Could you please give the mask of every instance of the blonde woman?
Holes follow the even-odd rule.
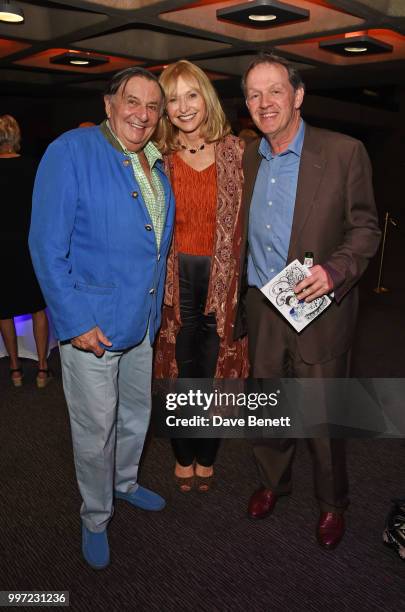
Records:
[[[230,134],[230,128],[214,88],[203,71],[184,59],[165,68],[160,78],[166,97],[166,112],[158,136],[158,145],[165,155],[166,164],[176,199],[176,217],[173,241],[169,257],[162,325],[155,350],[155,378],[226,378],[247,377],[248,371],[246,339],[233,341],[233,325],[238,287],[239,251],[241,236],[240,209],[242,186],[242,142]],[[219,439],[171,439],[176,460],[175,477],[181,491],[187,492],[195,485],[198,490],[207,491],[211,485]]]

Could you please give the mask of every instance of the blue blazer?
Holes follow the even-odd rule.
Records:
[[[156,162],[166,196],[166,220],[159,250],[152,223],[139,187],[135,179],[132,166],[124,152],[114,146],[104,135],[101,126],[92,128],[72,130],[62,135],[49,146],[39,166],[34,189],[32,217],[29,242],[34,267],[52,317],[57,337],[61,340],[66,340],[84,333],[97,325],[113,344],[108,350],[121,350],[135,345],[143,339],[148,323],[151,344],[160,325],[167,255],[171,239],[174,213],[174,197],[161,163]]]

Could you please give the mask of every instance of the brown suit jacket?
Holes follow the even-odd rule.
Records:
[[[358,307],[358,293],[356,285],[378,247],[380,235],[373,193],[371,167],[368,156],[361,142],[345,135],[312,127],[307,124],[301,157],[293,221],[287,264],[296,258],[303,261],[305,251],[313,251],[314,263],[325,266],[333,278],[334,283],[335,299],[328,309],[298,335],[298,349],[303,360],[309,364],[320,363],[334,358],[348,350],[352,342]],[[245,281],[242,285],[235,335],[246,333],[243,299],[243,291],[246,286],[246,269],[249,210],[258,169],[262,158],[258,151],[259,141],[255,141],[246,148],[243,162],[245,179],[242,203],[244,218],[244,229],[241,261],[245,263],[241,273]],[[289,324],[279,315],[281,325]]]

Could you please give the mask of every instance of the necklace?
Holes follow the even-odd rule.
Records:
[[[205,144],[204,142],[198,147],[197,148],[195,147],[190,148],[178,141],[178,143],[182,149],[187,151],[192,154],[195,154],[205,148]]]

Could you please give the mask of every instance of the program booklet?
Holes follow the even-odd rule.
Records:
[[[298,333],[300,332],[326,309],[331,304],[331,300],[327,294],[308,303],[303,300],[298,300],[294,292],[294,287],[306,277],[310,276],[310,269],[303,265],[296,259],[287,266],[269,282],[260,289],[263,293]]]

